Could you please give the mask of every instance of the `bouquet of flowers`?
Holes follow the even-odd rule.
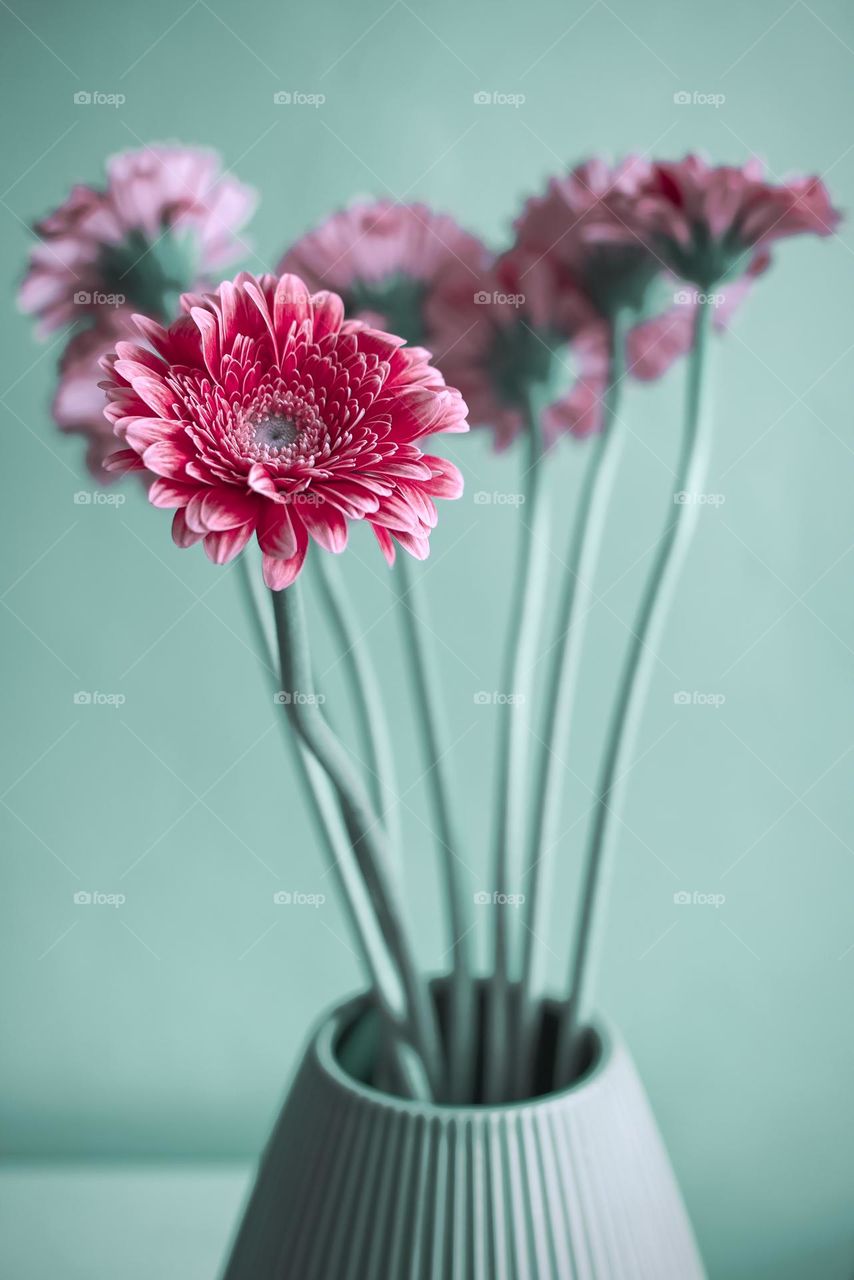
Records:
[[[289,246],[272,273],[225,275],[240,253],[255,194],[226,172],[213,152],[169,144],[113,156],[102,187],[79,186],[41,223],[20,298],[44,334],[68,326],[52,413],[60,430],[83,436],[90,471],[104,484],[134,472],[155,508],[171,510],[174,544],[201,547],[218,566],[236,561],[259,658],[295,747],[294,764],[350,919],[383,1033],[373,1078],[391,1093],[443,1103],[503,1102],[566,1085],[582,1070],[599,932],[623,791],[656,645],[695,523],[709,448],[708,349],[768,266],[774,242],[799,233],[832,234],[840,217],[817,178],[771,182],[759,163],[716,167],[695,154],[673,163],[632,156],[616,165],[592,159],[553,179],[518,214],[510,243],[498,252],[423,203],[357,202]],[[504,688],[516,694],[501,708],[496,740],[491,896],[500,904],[521,888],[519,912],[495,911],[488,973],[474,971],[474,900],[461,875],[455,787],[445,759],[440,685],[414,561],[427,558],[439,500],[459,498],[464,478],[432,448],[431,436],[491,428],[498,449],[523,450],[524,488],[504,656]],[[685,360],[685,410],[676,482],[613,695],[592,820],[581,856],[559,834],[562,777],[602,536],[625,431],[619,396],[627,378],[654,380]],[[402,616],[432,803],[452,968],[437,984],[418,969],[399,877],[393,751],[370,658],[352,622],[345,586],[330,570],[355,521],[368,521],[393,576]],[[581,895],[556,1034],[545,1049],[541,977],[543,918],[556,859],[577,858]],[[346,659],[360,743],[357,756],[327,718],[312,669],[312,639],[301,600],[303,570],[318,573],[328,617]],[[545,636],[545,559],[537,549],[563,514],[549,472],[549,454],[568,435],[586,455],[584,484],[568,525],[552,633]],[[545,652],[545,676],[532,680],[536,657]]]

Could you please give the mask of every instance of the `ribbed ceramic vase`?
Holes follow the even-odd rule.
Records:
[[[363,998],[341,1006],[325,1019],[312,1037],[265,1152],[223,1280],[703,1280],[705,1274],[681,1196],[643,1088],[626,1048],[607,1024],[591,1028],[587,1070],[571,1087],[527,1101],[498,1106],[421,1104],[386,1094],[361,1081],[370,1078],[374,1036],[366,1035],[367,1005]]]

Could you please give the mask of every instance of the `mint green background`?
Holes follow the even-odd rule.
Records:
[[[705,149],[720,161],[764,154],[773,172],[822,171],[840,205],[852,205],[852,10],[844,3],[544,3],[271,3],[21,4],[2,8],[4,171],[0,258],[8,307],[4,346],[2,696],[2,1149],[7,1156],[229,1158],[258,1150],[310,1020],[361,980],[339,908],[275,908],[273,891],[331,892],[250,654],[232,574],[171,546],[167,520],[130,487],[123,507],[74,505],[83,479],[78,444],[56,439],[47,414],[58,347],[39,347],[10,303],[29,242],[24,223],[58,203],[74,180],[96,180],[108,152],[166,137],[218,146],[237,175],[263,189],[249,266],[271,265],[288,240],[356,193],[427,199],[493,238],[503,234],[520,201],[564,162],[598,151]],[[854,1267],[854,1013],[854,941],[851,774],[854,619],[852,608],[852,251],[847,227],[834,243],[787,243],[717,353],[715,448],[709,490],[726,501],[705,511],[661,654],[629,789],[599,1000],[628,1036],[658,1113],[713,1276],[742,1280],[848,1276]],[[482,433],[448,446],[469,477],[465,499],[444,506],[425,575],[440,652],[472,889],[484,887],[496,708],[474,705],[474,693],[498,688],[497,651],[516,524],[513,506],[475,504],[475,492],[516,492],[519,460],[495,456]],[[602,569],[566,799],[568,826],[588,810],[605,703],[655,535],[670,506],[682,369],[654,388],[634,386],[624,406],[631,434]],[[433,966],[445,947],[436,913],[431,844],[384,562],[361,529],[342,564],[387,691],[403,779],[406,869],[420,953]],[[551,462],[559,502],[550,563],[556,588],[584,449],[567,444]],[[567,839],[553,911],[552,976],[563,975],[580,824]],[[331,706],[345,714],[339,664],[317,640]],[[121,909],[74,906],[78,889],[126,894]],[[276,90],[327,94],[322,108],[273,106]],[[78,688],[124,694],[124,707],[74,706]],[[79,89],[126,94],[122,108],[72,105]],[[520,108],[474,105],[478,90],[526,94]],[[721,908],[674,905],[678,891],[726,894]],[[677,690],[724,694],[722,707],[674,705]],[[678,90],[727,96],[722,107],[673,104]]]

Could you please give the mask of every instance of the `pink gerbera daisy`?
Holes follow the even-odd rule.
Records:
[[[116,155],[108,161],[105,189],[76,185],[64,203],[34,227],[40,241],[32,251],[29,268],[20,291],[21,308],[38,316],[42,336],[71,322],[90,322],[122,308],[163,316],[173,310],[181,293],[205,280],[240,255],[238,233],[249,217],[255,204],[254,191],[221,172],[221,160],[213,151],[173,146],[153,146]]]
[[[743,166],[712,166],[700,156],[689,155],[679,162],[652,164],[630,197],[618,191],[604,204],[602,225],[591,227],[590,236],[617,244],[643,243],[682,279],[692,281],[709,290],[720,282],[761,273],[769,263],[769,246],[778,239],[805,232],[827,237],[835,231],[840,219],[823,182],[818,177],[794,178],[777,185],[766,180],[762,164],[754,158]]]
[[[490,257],[483,241],[461,229],[452,217],[437,213],[422,203],[402,204],[388,200],[355,203],[334,215],[296,242],[283,256],[277,270],[298,274],[314,289],[332,289],[342,297],[347,313],[399,335],[408,342],[431,347],[441,368],[441,355],[429,330],[425,306],[435,281],[448,266],[460,269],[467,276],[472,294],[478,288],[478,278]]]
[[[601,222],[603,207],[619,197],[627,204],[634,199],[650,169],[649,163],[633,155],[613,167],[598,157],[578,165],[567,174],[550,179],[545,193],[528,199],[514,225],[518,244],[530,253],[535,262],[545,258],[571,274],[585,291],[598,312],[610,319],[618,309],[627,307],[639,313],[645,306],[649,287],[661,268],[641,241],[630,237],[618,244],[600,246],[591,244],[586,232]]]
[[[634,316],[624,352],[631,374],[646,379],[660,376],[692,343],[692,308],[681,295],[678,282],[639,239],[626,244],[590,242],[585,232],[601,218],[600,205],[616,191],[628,198],[637,193],[651,166],[633,156],[614,167],[596,158],[551,181],[544,195],[529,199],[515,225],[515,245],[496,262],[475,300],[492,302],[492,306],[474,306],[466,277],[448,269],[437,283],[427,309],[440,340],[443,372],[467,397],[472,422],[495,424],[499,446],[510,442],[524,426],[526,387],[540,382],[536,397],[545,403],[543,422],[547,441],[564,431],[583,437],[600,429],[610,368],[611,328],[618,311]],[[732,310],[736,298],[716,315],[720,324]]]
[[[630,156],[613,167],[599,157],[578,165],[568,174],[550,181],[546,194],[529,200],[515,226],[520,244],[573,274],[599,313],[611,321],[620,309],[635,318],[627,337],[627,364],[631,375],[646,379],[662,376],[675,360],[691,349],[693,305],[673,273],[642,236],[634,234],[629,217],[651,178],[655,166],[639,157]],[[716,313],[716,323],[721,326],[729,320],[744,293],[734,289]],[[620,224],[622,234],[602,234],[602,228]]]
[[[458,268],[448,268],[436,282],[427,304],[428,321],[440,348],[443,373],[465,395],[472,425],[493,427],[498,448],[505,448],[526,428],[531,397],[541,415],[545,442],[550,443],[563,431],[584,435],[595,429],[598,403],[604,391],[608,367],[608,327],[570,274],[553,270],[553,264],[540,261],[516,244],[482,273],[475,291],[467,274]]]
[[[220,564],[233,559],[255,533],[262,550],[265,582],[273,589],[286,588],[300,572],[310,538],[329,551],[341,552],[347,541],[349,520],[369,521],[390,564],[396,542],[418,559],[428,556],[428,536],[437,519],[433,498],[460,496],[463,478],[449,461],[422,453],[418,442],[432,433],[467,430],[466,405],[429,362],[429,353],[355,321],[345,321],[342,300],[331,292],[312,293],[296,275],[256,277],[243,273],[211,295],[184,298],[185,314],[167,329],[140,316],[135,323],[154,351],[123,341],[105,362],[108,418],[127,447],[113,456],[109,466],[121,470],[147,469],[155,475],[148,497],[155,506],[175,509],[172,538],[182,547],[202,540],[209,558]]]
[[[118,342],[136,338],[135,326],[128,320],[117,317],[74,334],[66,345],[59,364],[59,376],[52,407],[53,418],[61,431],[83,436],[87,444],[86,464],[93,477],[103,484],[116,479],[104,466],[105,459],[116,450],[116,440],[110,424],[104,416],[105,398],[101,383],[103,378],[102,363],[104,357],[114,351]]]

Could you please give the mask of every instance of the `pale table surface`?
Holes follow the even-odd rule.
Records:
[[[5,1280],[216,1280],[251,1177],[249,1165],[68,1165],[0,1166],[0,1276]]]

